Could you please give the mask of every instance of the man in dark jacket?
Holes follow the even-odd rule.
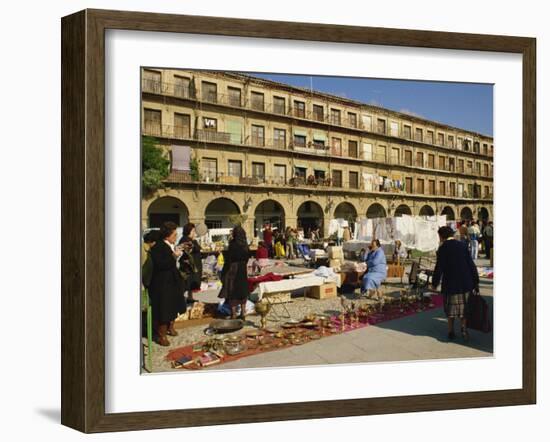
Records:
[[[461,319],[461,327],[463,339],[468,339],[466,324],[465,310],[468,294],[474,290],[478,290],[479,282],[478,272],[465,243],[454,239],[452,229],[446,226],[442,226],[438,231],[441,243],[437,253],[437,260],[435,270],[432,279],[433,288],[436,289],[440,282],[442,286],[441,291],[444,297],[444,307],[448,320],[448,338],[451,340],[455,338],[454,329],[454,318],[457,317]]]

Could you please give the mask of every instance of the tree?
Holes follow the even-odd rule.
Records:
[[[170,161],[164,157],[162,150],[158,146],[158,141],[152,137],[142,137],[142,187],[145,192],[151,192],[160,188],[164,187],[163,183],[164,179],[168,176],[169,172]]]

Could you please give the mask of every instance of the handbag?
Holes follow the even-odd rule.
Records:
[[[492,328],[490,319],[489,318],[489,309],[486,300],[480,295],[479,290],[473,290],[468,298],[466,308],[466,320],[468,328],[486,333],[490,332]]]

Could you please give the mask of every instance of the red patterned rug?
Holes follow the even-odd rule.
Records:
[[[330,327],[322,332],[305,329],[299,326],[288,329],[280,329],[277,334],[269,330],[258,330],[259,335],[255,337],[246,336],[251,330],[245,330],[241,332],[242,340],[246,347],[244,351],[234,355],[222,354],[218,358],[214,355],[217,365],[233,361],[256,354],[274,351],[302,344],[330,336],[357,330],[365,327],[431,310],[442,307],[443,299],[441,295],[435,294],[431,296],[431,303],[428,305],[417,302],[403,309],[399,306],[391,306],[383,311],[374,313],[359,318],[358,322],[351,324],[347,321],[342,329],[340,320],[338,316],[331,317],[329,322]],[[173,362],[186,358],[190,360],[187,364],[178,366],[178,368],[195,369],[204,368],[199,361],[206,351],[198,348],[205,344],[208,339],[199,342],[172,350],[167,354],[166,359]]]

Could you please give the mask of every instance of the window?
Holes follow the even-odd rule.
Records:
[[[331,155],[342,156],[342,140],[339,138],[335,138],[333,137],[331,142],[332,146],[331,152],[333,154]]]
[[[323,180],[325,179],[325,172],[324,170],[314,169],[314,176],[316,180]],[[318,182],[320,181],[316,181]]]
[[[418,180],[417,178],[416,189],[416,193],[419,194],[424,194],[424,180],[419,178]]]
[[[407,150],[406,152],[405,150],[405,164],[409,166],[412,166],[412,151]]]
[[[386,162],[387,158],[386,146],[376,146],[376,154],[375,161],[380,162]]]
[[[445,181],[440,181],[439,184],[439,195],[446,195],[446,185]]]
[[[449,171],[450,171],[454,172],[455,170],[455,158],[449,158]]]
[[[434,144],[434,132],[429,130],[427,132],[427,138],[426,142],[430,144]]]
[[[450,196],[456,197],[456,183],[454,182],[450,182],[449,188],[450,192]]]
[[[349,175],[349,187],[353,189],[358,189],[359,185],[358,174],[358,172],[351,172],[350,170]]]
[[[460,197],[464,197],[465,195],[464,189],[464,185],[463,183],[459,183],[458,186],[458,196]]]
[[[468,190],[468,194],[467,196],[471,198],[473,197],[474,193],[474,191],[473,184],[468,184],[467,186]]]
[[[293,142],[295,146],[300,147],[305,147],[306,145],[306,137],[307,136],[303,135],[294,134],[294,140]]]
[[[406,177],[405,180],[405,191],[409,193],[413,193],[413,181],[412,177]]]
[[[251,108],[255,110],[264,111],[264,94],[259,92],[253,92],[255,91],[251,92]]]
[[[429,154],[428,157],[428,168],[433,169],[435,169],[435,155],[433,154]]]
[[[459,159],[458,164],[458,172],[463,173],[464,173],[465,169],[464,171],[464,161],[463,159]]]
[[[448,142],[447,146],[451,148],[454,148],[454,136],[450,135],[448,135]]]
[[[392,148],[391,151],[391,163],[394,164],[399,164],[400,156],[400,152],[399,148]]]
[[[378,119],[377,122],[377,132],[383,134],[387,133],[386,132],[386,121],[383,119]]]
[[[489,186],[485,186],[484,189],[484,197],[489,197]]]
[[[349,140],[348,143],[348,153],[349,157],[354,158],[358,158],[358,143],[357,141]]]
[[[373,147],[371,143],[363,143],[363,150],[362,155],[364,160],[371,161],[373,160]]]
[[[473,145],[473,149],[474,153],[478,153],[479,155],[480,151],[480,143],[478,142],[474,142]]]
[[[275,177],[274,178],[275,184],[286,184],[286,165],[276,164],[274,166],[274,173]]]
[[[393,136],[397,137],[399,135],[399,131],[398,127],[399,127],[397,122],[392,121],[391,123],[390,121],[390,135]]]
[[[435,195],[435,180],[429,180],[429,194],[431,195]]]
[[[467,171],[468,173],[472,173],[473,171],[473,163],[472,161],[468,161],[467,164]]]
[[[239,179],[242,175],[242,161],[234,160],[229,160],[228,163],[228,176],[239,177]]]
[[[203,117],[203,125],[204,129],[205,129],[213,131],[217,131],[217,120],[213,118],[205,117]]]
[[[342,187],[342,171],[340,170],[333,170],[332,172],[332,176],[333,186],[338,187]]]
[[[353,128],[357,128],[357,115],[356,113],[348,112],[348,116],[349,126]]]
[[[324,121],[324,110],[323,106],[314,104],[313,107],[313,119],[317,121]]]
[[[161,136],[161,110],[144,109],[144,131],[146,135]]]
[[[190,134],[191,130],[190,125],[190,115],[174,113],[174,134],[175,138],[183,139],[190,138]]]
[[[368,115],[362,115],[362,121],[363,129],[369,131],[373,130],[372,129],[372,117]]]
[[[492,156],[494,151],[493,149],[493,145],[490,145],[489,155],[490,155]]]
[[[201,163],[200,161],[201,166],[202,174],[205,181],[210,182],[215,182],[217,177],[217,160],[212,158],[202,158]]]
[[[305,118],[305,102],[295,100],[294,103],[294,115],[297,117],[301,118]]]
[[[273,146],[277,148],[284,149],[286,146],[286,130],[284,129],[280,129],[274,128],[274,133]]]
[[[403,134],[404,138],[411,139],[412,135],[411,134],[411,126],[409,125],[404,125],[403,128]]]
[[[424,154],[421,152],[417,152],[416,157],[416,166],[419,167],[424,167]]]
[[[259,179],[260,181],[264,181],[265,179],[265,163],[256,162],[252,162],[252,177],[255,178]]]
[[[438,133],[438,139],[437,141],[438,145],[443,146],[444,144],[444,134],[442,133]]]
[[[488,146],[485,142],[483,145],[483,155],[488,155]]]
[[[423,130],[420,128],[416,128],[415,131],[415,140],[418,141],[422,142],[423,140]]]
[[[273,104],[273,112],[279,114],[285,114],[285,98],[276,96],[272,99],[274,99]]]
[[[463,143],[464,149],[464,151],[470,151],[471,147],[471,140],[467,139],[465,139]]]
[[[331,120],[331,124],[340,125],[341,125],[341,111],[336,109],[331,109],[330,112]]]
[[[251,125],[251,139],[252,145],[258,146],[262,146],[262,148],[265,144],[265,132],[264,126],[255,125]]]
[[[457,148],[459,149],[463,149],[464,145],[464,142],[462,137],[457,137]]]
[[[442,170],[446,170],[446,160],[444,156],[439,156],[439,169]]]
[[[233,87],[228,87],[228,89],[229,105],[237,107],[241,107],[241,89]]]
[[[191,89],[191,82],[190,78],[174,75],[174,95],[181,98],[192,98]]]
[[[204,81],[202,83],[202,100],[204,101],[216,103],[217,101],[217,84]]]
[[[143,80],[142,78],[143,85],[143,92],[161,93],[161,73],[156,71],[148,70],[143,70]]]
[[[313,144],[315,148],[319,149],[323,149],[325,148],[325,144],[326,138],[323,136],[314,133],[313,138]]]
[[[475,164],[476,171],[475,171],[477,175],[481,175],[481,163],[477,162]]]
[[[484,164],[483,166],[484,172],[484,176],[489,176],[489,166],[488,164]]]
[[[306,168],[300,167],[295,167],[295,176],[299,178],[305,179],[306,178],[307,170]]]

